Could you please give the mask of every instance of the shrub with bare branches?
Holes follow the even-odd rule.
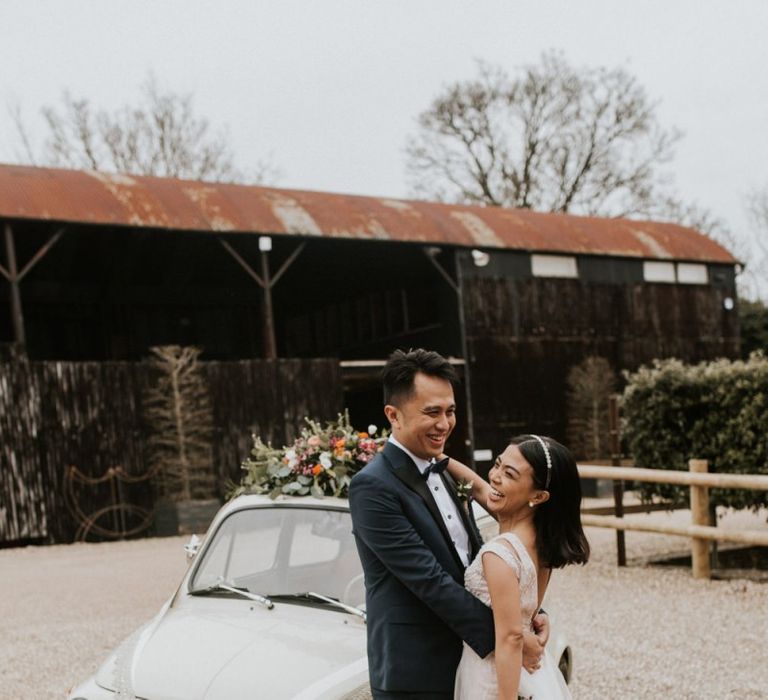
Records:
[[[567,436],[569,446],[577,459],[602,459],[610,456],[609,410],[609,398],[616,390],[616,380],[615,375],[608,361],[602,357],[590,356],[570,370],[567,380],[567,407],[568,413]]]
[[[151,362],[158,374],[158,381],[146,393],[144,399],[144,414],[150,430],[148,445],[150,465],[158,470],[157,483],[161,495],[176,500],[189,500],[195,498],[210,498],[216,495],[215,473],[212,462],[211,440],[213,429],[213,421],[208,389],[198,358],[201,352],[199,348],[174,346],[153,346]]]

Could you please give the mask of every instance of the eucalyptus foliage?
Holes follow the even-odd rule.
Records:
[[[688,366],[677,359],[661,360],[626,376],[628,383],[622,399],[625,441],[637,467],[664,469],[688,470],[688,459],[708,459],[710,473],[768,474],[768,358],[760,353],[753,353],[748,360],[730,361],[725,359]],[[768,495],[765,491],[711,489],[710,503],[727,507],[756,509],[768,505]],[[661,484],[646,484],[641,487],[643,497],[648,500],[655,496],[671,499],[677,503],[686,503],[689,489]]]

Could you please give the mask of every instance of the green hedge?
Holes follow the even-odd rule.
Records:
[[[721,360],[689,366],[677,360],[662,360],[625,376],[628,382],[622,401],[625,442],[637,467],[686,470],[689,458],[709,460],[709,471],[719,473],[768,474],[768,358],[756,352],[746,361]],[[712,489],[709,494],[712,504],[737,508],[757,508],[768,505],[768,492],[763,491]],[[673,499],[677,503],[687,502],[688,488],[657,484],[644,484],[640,490],[646,501],[653,496]]]

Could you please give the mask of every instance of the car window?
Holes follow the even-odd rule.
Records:
[[[339,599],[354,599],[355,605],[363,603],[362,569],[351,531],[351,518],[348,511],[320,508],[283,507],[277,505],[244,509],[233,513],[213,533],[211,542],[204,548],[190,585],[194,589],[204,588],[222,580],[260,594],[297,593],[311,591]]]
[[[289,566],[293,567],[302,565],[332,561],[338,557],[341,543],[339,538],[335,534],[333,520],[324,524],[320,521],[310,522],[303,522],[295,526],[291,547]]]
[[[217,531],[214,539],[196,573],[193,588],[202,588],[215,584],[220,578],[229,581],[234,581],[242,576],[267,571],[274,568],[283,516],[283,511],[270,509],[266,509],[255,517],[231,516],[224,521]]]

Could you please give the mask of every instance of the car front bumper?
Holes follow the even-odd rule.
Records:
[[[103,688],[95,682],[95,677],[91,677],[71,690],[67,696],[67,700],[115,700],[116,694],[112,691]]]

